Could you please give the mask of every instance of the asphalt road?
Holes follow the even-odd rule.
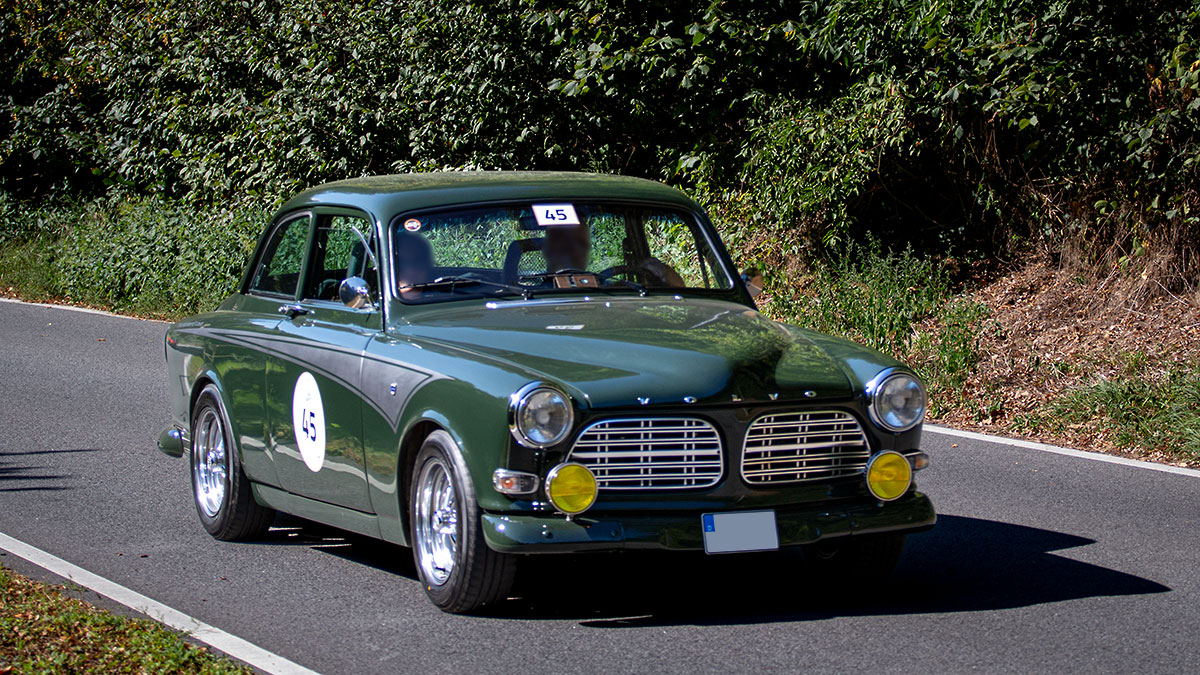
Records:
[[[328,673],[421,672],[698,672],[763,670],[837,672],[1195,672],[1200,666],[1200,478],[931,434],[924,441],[934,465],[918,477],[942,515],[933,531],[912,537],[893,580],[845,589],[805,574],[792,555],[615,555],[543,558],[523,577],[523,595],[484,617],[446,616],[429,605],[416,581],[409,550],[357,538],[301,521],[284,521],[261,543],[233,544],[214,541],[201,529],[190,498],[186,463],[158,453],[153,440],[169,417],[162,344],[165,324],[0,302],[0,530],[303,665]],[[8,554],[2,564],[45,579],[48,575]]]

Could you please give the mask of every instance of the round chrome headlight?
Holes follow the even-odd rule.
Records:
[[[555,445],[563,440],[570,431],[573,423],[573,408],[566,394],[552,387],[536,383],[532,383],[515,392],[510,399],[510,430],[518,442],[528,447],[537,448],[545,448]]]
[[[877,425],[894,432],[902,432],[913,428],[923,420],[926,409],[926,394],[920,381],[911,375],[903,372],[885,371],[868,385],[868,393],[871,397],[870,408],[871,417]]]

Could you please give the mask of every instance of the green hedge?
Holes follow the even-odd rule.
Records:
[[[140,314],[176,318],[212,308],[234,290],[248,258],[271,213],[250,207],[227,208],[205,207],[158,198],[113,198],[32,209],[0,200],[0,214],[10,225],[0,236],[0,282],[34,299],[66,299]]]
[[[667,179],[694,190],[729,225],[732,237],[748,254],[775,269],[871,232],[887,244],[982,252],[1006,251],[1014,241],[1074,238],[1092,252],[1134,257],[1152,247],[1183,251],[1200,243],[1200,0],[847,0],[683,2],[642,0],[337,2],[320,0],[149,0],[82,3],[75,0],[0,0],[0,76],[12,84],[0,99],[0,190],[22,200],[94,198],[108,191],[183,199],[220,208],[233,204],[261,208],[302,187],[347,176],[447,167],[548,168],[609,171]],[[1172,282],[1197,278],[1194,256],[1179,255]]]

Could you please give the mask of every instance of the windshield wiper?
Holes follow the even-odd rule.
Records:
[[[531,296],[532,289],[525,287],[487,280],[473,277],[457,276],[443,276],[428,282],[423,282],[409,285],[409,289],[417,290],[449,286],[451,293],[457,285],[483,285],[507,290],[522,295],[523,299],[528,300]]]

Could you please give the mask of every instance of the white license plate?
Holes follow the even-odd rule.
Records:
[[[753,551],[774,550],[779,548],[775,514],[773,510],[702,514],[702,523],[705,550],[707,554]]]

